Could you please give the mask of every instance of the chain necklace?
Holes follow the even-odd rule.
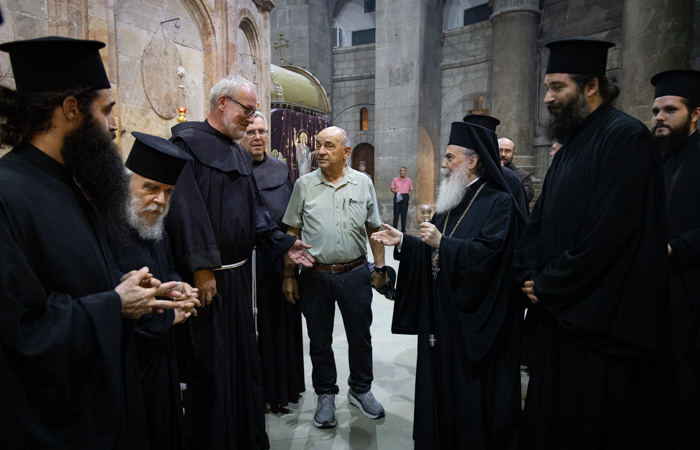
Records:
[[[480,192],[483,188],[486,183],[485,181],[478,189],[469,203],[467,207],[459,219],[452,231],[448,237],[452,237],[452,236],[458,227]],[[439,264],[439,248],[433,251],[431,259],[432,265],[432,271],[433,279],[437,281],[438,272],[440,271]],[[447,214],[444,224],[442,234],[445,235],[446,229],[450,214],[451,210]]]

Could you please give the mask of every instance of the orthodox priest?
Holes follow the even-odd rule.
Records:
[[[289,412],[286,407],[288,403],[298,401],[299,393],[304,391],[303,348],[303,336],[299,306],[286,301],[281,290],[284,266],[284,258],[272,259],[268,251],[261,248],[256,250],[256,289],[258,344],[266,409],[274,413]],[[269,156],[266,152],[269,133],[265,114],[256,110],[253,123],[248,125],[245,136],[238,142],[253,157],[253,174],[263,202],[275,223],[285,232],[287,227],[282,222],[294,185],[290,171],[285,161]]]
[[[166,139],[132,131],[135,140],[125,165],[130,171],[130,200],[128,204],[128,231],[112,228],[109,235],[110,245],[119,271],[127,276],[130,268],[146,266],[150,268],[153,275],[161,280],[179,282],[174,289],[182,295],[176,299],[186,304],[186,308],[178,308],[161,313],[151,312],[130,323],[134,337],[145,403],[150,449],[181,450],[186,448],[175,332],[172,326],[182,323],[197,311],[193,308],[199,305],[196,289],[185,283],[175,271],[168,238],[162,223],[169,210],[169,200],[183,166],[191,157]]]
[[[135,319],[155,309],[182,307],[182,303],[155,299],[156,295],[179,295],[171,290],[176,283],[161,283],[148,275],[148,269],[140,266],[120,283],[102,223],[125,224],[124,206],[129,191],[123,163],[112,140],[117,127],[112,112],[115,103],[99,51],[102,42],[51,37],[3,43],[0,50],[9,52],[17,90],[0,87],[0,145],[14,147],[0,162],[0,358],[0,449],[148,449],[145,415],[131,333],[124,333],[126,319]]]
[[[669,312],[675,385],[676,449],[700,449],[700,386],[700,337],[698,323],[700,315],[700,208],[696,200],[700,194],[697,178],[700,173],[700,133],[696,128],[700,112],[700,72],[691,70],[669,70],[656,75],[650,80],[655,87],[655,98],[652,108],[652,131],[662,153],[665,184],[668,222],[669,290]]]
[[[534,322],[533,358],[519,447],[527,450],[571,449],[667,449],[668,441],[660,441],[663,417],[658,389],[668,382],[659,377],[658,350],[666,273],[667,247],[661,163],[651,134],[644,124],[614,108],[611,103],[620,91],[605,77],[608,48],[615,44],[590,38],[575,38],[547,43],[550,52],[545,81],[545,103],[550,113],[548,136],[563,144],[547,173],[542,192],[515,251],[516,280],[532,303],[526,319]]]
[[[252,123],[257,104],[254,86],[241,76],[229,76],[219,81],[210,91],[210,111],[205,122],[184,122],[172,128],[172,142],[192,156],[193,160],[185,165],[171,200],[171,211],[166,220],[178,272],[198,288],[202,307],[196,320],[192,322],[194,347],[197,354],[199,382],[188,386],[187,392],[192,397],[186,418],[192,435],[188,438],[191,449],[233,449],[248,450],[269,448],[264,416],[265,411],[252,305],[251,263],[249,259],[254,245],[269,247],[272,256],[280,256],[286,252],[295,263],[312,264],[313,260],[305,249],[310,247],[278,229],[261,201],[252,172],[252,157],[234,141],[243,137],[248,125]]]
[[[455,122],[452,126],[449,142],[441,168],[444,177],[439,189],[435,217],[421,224],[420,238],[405,234],[385,224],[387,230],[374,233],[371,238],[383,244],[396,246],[394,256],[400,262],[392,332],[402,334],[418,334],[418,351],[414,427],[415,449],[457,448],[512,449],[516,448],[520,416],[519,327],[521,308],[517,296],[521,295],[513,284],[512,257],[522,218],[517,203],[510,193],[498,160],[495,134],[489,129],[471,123]],[[479,120],[498,121],[483,117]]]

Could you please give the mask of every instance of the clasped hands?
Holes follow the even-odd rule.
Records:
[[[137,319],[143,315],[153,312],[161,313],[166,309],[175,309],[175,323],[183,322],[193,314],[196,315],[195,307],[200,305],[198,297],[198,290],[186,283],[174,281],[163,283],[150,273],[146,266],[137,271],[135,270],[124,275],[115,290],[120,295],[122,316],[132,319]],[[155,297],[171,297],[173,301],[167,300],[160,300]]]

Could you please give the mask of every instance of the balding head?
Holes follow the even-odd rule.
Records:
[[[506,137],[497,139],[499,144],[501,165],[507,165],[511,163],[513,158],[514,152],[514,142],[510,139]]]

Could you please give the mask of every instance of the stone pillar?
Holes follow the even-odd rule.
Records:
[[[441,93],[441,29],[442,7],[436,7],[434,0],[398,0],[376,2],[375,120],[375,183],[382,219],[391,221],[393,214],[393,196],[389,189],[392,179],[398,175],[400,166],[406,166],[408,175],[413,181],[414,189],[407,221],[409,227],[416,227],[416,206],[425,203],[433,204],[437,184],[439,180],[440,141]]]
[[[692,44],[693,14],[693,0],[665,0],[661,8],[657,0],[625,0],[623,8],[623,32],[619,83],[621,94],[617,103],[622,110],[651,126],[651,107],[653,100],[653,86],[649,83],[652,76],[664,70],[689,68]]]
[[[283,49],[284,65],[292,65],[304,68],[318,78],[327,93],[332,93],[332,51],[331,30],[332,18],[328,0],[307,0],[302,2],[293,0],[275,0],[275,6],[270,15],[271,26],[270,31],[271,42],[278,41],[280,33],[284,34],[284,39],[289,40],[289,47]],[[271,46],[271,64],[280,65],[280,51]]]
[[[491,99],[492,115],[502,121],[497,130],[498,136],[507,136],[512,139],[515,145],[515,165],[531,172],[535,176],[541,178],[544,174],[535,173],[534,135],[536,127],[537,91],[537,31],[540,14],[537,0],[492,0],[494,13],[490,18],[492,25]]]

